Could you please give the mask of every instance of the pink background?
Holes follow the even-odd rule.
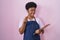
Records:
[[[0,40],[22,40],[22,35],[19,34],[18,30],[19,26],[18,28],[19,22],[19,20],[23,18],[25,16],[26,16],[27,13],[25,9],[25,4],[30,1],[32,1],[30,0],[0,0]],[[49,27],[45,29],[45,33],[42,35],[41,36],[42,40],[60,40],[60,15],[59,17],[60,13],[60,0],[32,0],[33,1],[37,3],[38,5],[36,15],[37,17],[41,17],[45,22],[47,25],[47,23],[51,24]]]

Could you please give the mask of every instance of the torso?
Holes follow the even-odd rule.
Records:
[[[39,29],[40,28],[38,23],[37,23],[35,18],[31,19],[32,20],[28,19],[26,26],[26,28],[24,34],[24,40],[40,40],[40,36],[38,35],[34,35],[35,30]]]

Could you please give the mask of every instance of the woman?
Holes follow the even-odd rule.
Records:
[[[36,3],[32,2],[28,2],[25,7],[28,13],[28,14],[24,19],[22,24],[21,22],[21,27],[19,29],[20,34],[23,34],[24,32],[24,36],[23,40],[40,40],[40,35],[39,35],[41,32],[44,33],[44,30],[42,29],[40,29],[40,23],[39,25],[40,20],[34,16],[36,9],[37,6]],[[48,25],[48,24],[47,23],[47,25]]]

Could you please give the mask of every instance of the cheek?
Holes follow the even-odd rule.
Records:
[[[28,11],[29,15],[33,16],[35,13],[35,11],[33,9],[32,11],[30,10]]]
[[[32,16],[34,16],[35,12],[33,11],[31,11],[30,14]]]
[[[28,11],[29,15],[33,14],[32,13],[32,11]]]
[[[30,14],[32,14],[32,11],[30,11]]]
[[[29,9],[28,11],[29,15],[31,12]]]
[[[27,11],[30,13],[30,14],[36,12],[32,10]]]

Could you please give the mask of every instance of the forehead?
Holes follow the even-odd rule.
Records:
[[[36,8],[35,7],[31,7],[31,8],[28,9],[30,10],[35,10]]]

